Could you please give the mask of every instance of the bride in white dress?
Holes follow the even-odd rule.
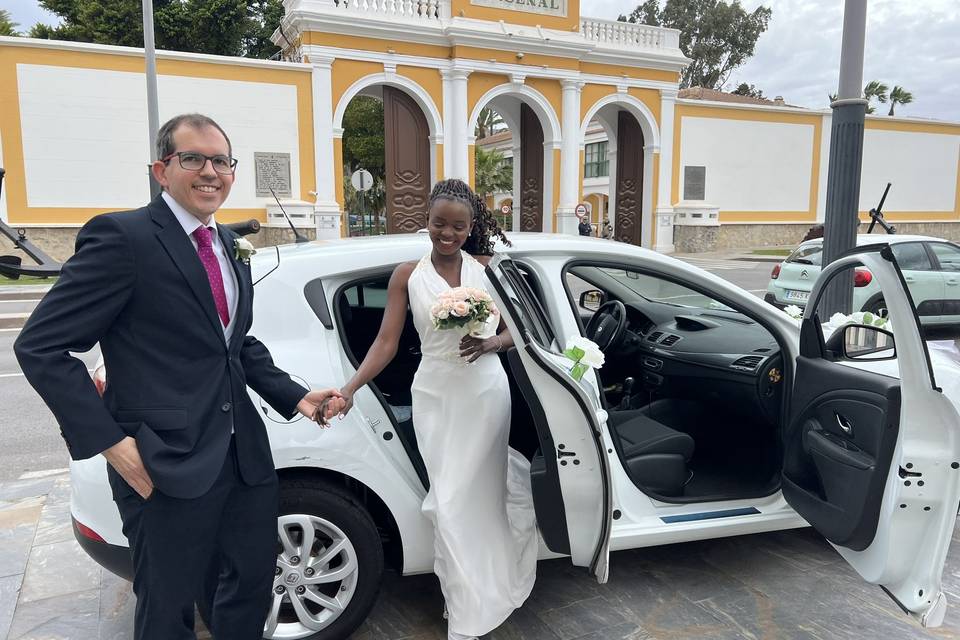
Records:
[[[431,486],[421,509],[433,524],[435,536],[435,566],[449,614],[448,637],[452,640],[474,638],[492,631],[526,600],[534,585],[538,544],[527,460],[508,446],[511,406],[507,376],[496,353],[512,347],[513,341],[503,323],[487,337],[475,338],[454,330],[435,330],[429,311],[442,291],[459,286],[485,288],[484,266],[492,252],[491,235],[505,237],[481,200],[460,180],[439,181],[431,194],[427,226],[433,249],[419,261],[398,265],[388,286],[388,300],[380,332],[354,377],[341,390],[349,412],[355,392],[381,372],[395,355],[409,304],[421,342],[422,360],[412,384],[413,424]]]

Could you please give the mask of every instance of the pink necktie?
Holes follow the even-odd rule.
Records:
[[[205,226],[200,226],[193,233],[198,245],[198,254],[202,263],[205,268],[217,310],[224,327],[229,324],[229,311],[219,262],[212,248],[211,230]]]

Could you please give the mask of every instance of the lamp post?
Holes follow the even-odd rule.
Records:
[[[826,200],[822,263],[824,268],[846,251],[856,246],[865,115],[868,102],[862,96],[864,50],[867,0],[845,0],[838,97],[831,105],[833,111],[831,133]],[[836,279],[826,290],[823,300],[827,317],[835,312],[850,313],[852,305],[852,276],[849,282],[842,278]]]
[[[156,149],[156,142],[159,126],[156,68],[152,0],[142,0],[144,49],[145,58],[147,93],[149,148],[149,156],[151,164],[157,160]],[[150,195],[152,199],[159,195],[161,189],[150,171],[149,175]]]

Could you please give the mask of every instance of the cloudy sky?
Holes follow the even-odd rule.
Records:
[[[960,121],[960,0],[868,0],[868,17],[864,80],[879,79],[890,86],[901,85],[914,94],[915,103],[897,107],[897,115]],[[754,84],[768,96],[782,95],[789,104],[818,108],[828,107],[826,96],[837,89],[843,0],[741,0],[749,11],[762,4],[773,8],[773,15],[768,31],[761,36],[754,57],[733,74],[727,88],[732,89],[741,81]],[[57,18],[42,10],[34,0],[5,0],[4,4],[24,30],[37,21],[54,24]],[[637,4],[638,0],[581,0],[582,13],[593,17],[614,19],[621,13],[627,14]]]

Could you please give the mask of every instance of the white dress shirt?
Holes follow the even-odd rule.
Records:
[[[224,338],[228,343],[234,328],[237,308],[238,290],[236,276],[227,253],[221,241],[213,215],[207,226],[211,229],[212,248],[220,266],[229,314],[229,323],[224,329]],[[201,221],[187,211],[167,192],[163,191],[161,195],[170,208],[190,240],[196,251],[198,247],[196,239],[193,235],[194,231],[203,225]]]

